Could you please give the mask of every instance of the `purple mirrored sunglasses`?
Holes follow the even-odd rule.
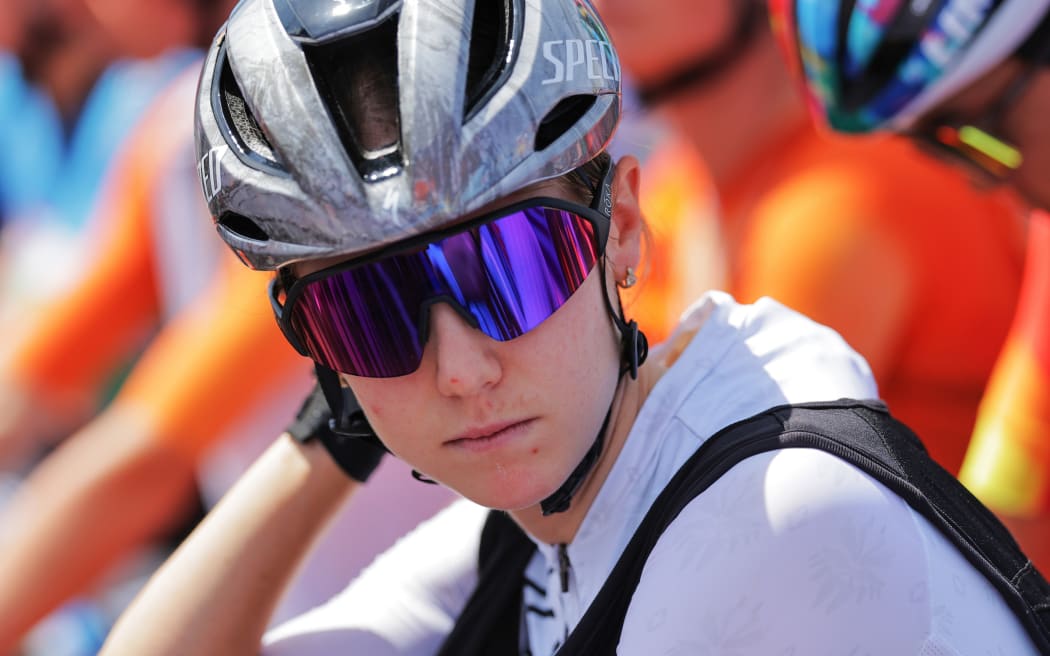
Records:
[[[506,342],[531,330],[553,314],[579,288],[603,255],[610,227],[612,167],[610,163],[591,207],[553,198],[534,198],[499,210],[445,231],[430,233],[359,259],[347,261],[290,282],[280,275],[270,284],[271,303],[285,336],[300,353],[333,370],[361,377],[383,378],[407,375],[419,367],[427,337],[430,307],[443,301],[455,309],[468,323],[493,339]]]

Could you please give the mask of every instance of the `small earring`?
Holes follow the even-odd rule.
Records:
[[[625,278],[621,281],[617,282],[617,286],[622,289],[628,289],[634,286],[637,282],[637,278],[632,267],[627,267]]]

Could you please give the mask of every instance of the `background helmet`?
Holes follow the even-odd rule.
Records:
[[[530,183],[565,174],[599,154],[610,140],[620,114],[620,67],[605,28],[587,0],[242,0],[214,41],[203,69],[197,102],[196,125],[199,171],[207,200],[222,238],[253,268],[276,269],[293,261],[359,253],[440,227]]]
[[[881,129],[905,131],[932,109],[1017,52],[1038,27],[1043,39],[1050,0],[769,0],[773,24],[792,64],[804,79],[812,112],[834,129],[843,132],[865,132]]]

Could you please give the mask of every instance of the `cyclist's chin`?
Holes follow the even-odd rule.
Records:
[[[460,486],[451,485],[458,493],[478,504],[496,510],[513,511],[534,507],[557,490],[568,476],[568,471],[563,477],[550,471],[550,467],[534,467],[519,464],[515,465],[497,465],[483,473],[477,470]]]

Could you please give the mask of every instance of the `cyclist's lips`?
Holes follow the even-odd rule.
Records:
[[[470,428],[457,436],[445,442],[446,445],[471,451],[480,452],[499,447],[508,441],[526,434],[536,419],[524,419],[485,425]]]

